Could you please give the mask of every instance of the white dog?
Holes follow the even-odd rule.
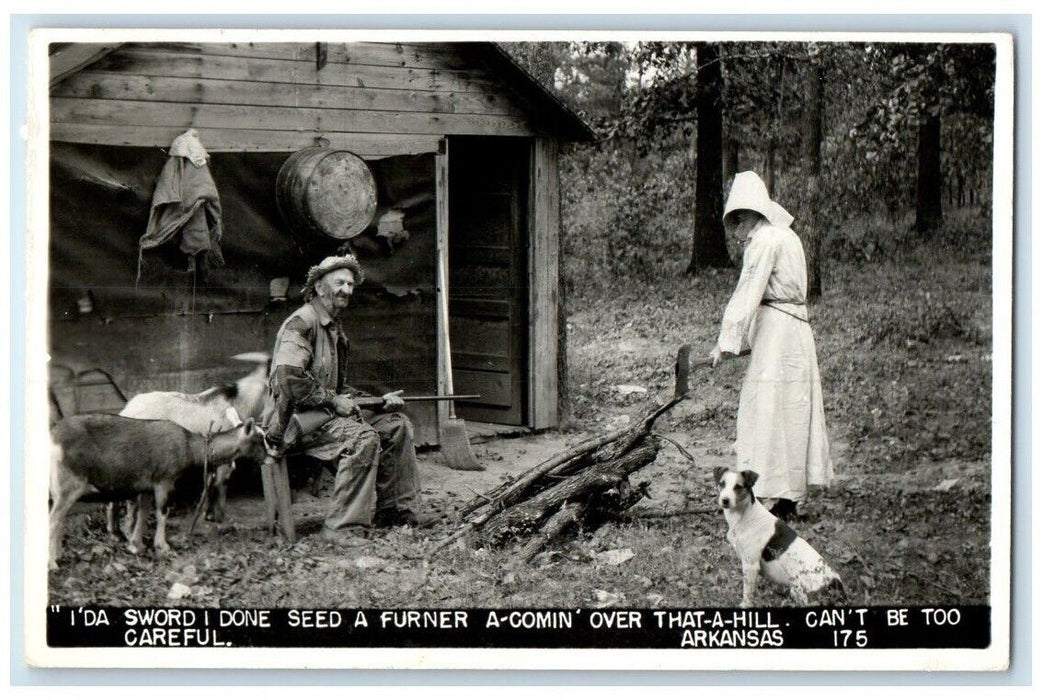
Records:
[[[840,578],[816,550],[800,537],[782,520],[771,514],[754,496],[753,487],[759,475],[752,471],[737,472],[719,468],[713,471],[719,490],[718,500],[729,526],[727,538],[740,557],[743,573],[742,607],[750,607],[761,572],[774,582],[786,586],[794,600],[800,605],[807,606],[811,599],[835,601],[835,594],[845,596]]]

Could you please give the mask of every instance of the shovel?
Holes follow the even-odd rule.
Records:
[[[440,438],[440,447],[446,466],[458,471],[482,471],[486,468],[478,462],[471,448],[464,421],[455,417],[455,403],[449,402],[449,417],[443,423]],[[448,286],[447,261],[443,257],[439,262],[437,269],[439,290],[439,337],[442,347],[442,358],[445,383],[448,394],[453,394],[452,364],[449,331]]]

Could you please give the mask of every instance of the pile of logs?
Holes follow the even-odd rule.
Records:
[[[436,545],[435,552],[460,539],[467,538],[475,544],[498,547],[527,540],[521,551],[521,561],[530,562],[545,546],[577,524],[592,530],[607,520],[616,519],[645,495],[648,483],[630,484],[629,476],[655,460],[661,441],[652,432],[656,419],[687,397],[687,378],[690,365],[688,346],[683,346],[677,354],[675,394],[669,401],[652,409],[633,425],[583,442],[523,473],[519,477],[469,501],[460,510],[461,526]]]

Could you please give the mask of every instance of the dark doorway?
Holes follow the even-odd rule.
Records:
[[[513,425],[524,425],[527,414],[527,336],[528,302],[526,218],[530,144],[526,139],[463,137],[449,140],[449,309],[453,375],[456,393],[481,394],[480,401],[457,404],[457,414],[463,419]]]

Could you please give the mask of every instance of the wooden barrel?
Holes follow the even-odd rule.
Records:
[[[331,148],[313,147],[294,152],[282,166],[277,176],[276,187],[276,203],[283,218],[297,236],[305,238],[317,235],[342,240],[351,238],[362,232],[372,221],[377,205],[376,182],[364,160],[349,151]]]

